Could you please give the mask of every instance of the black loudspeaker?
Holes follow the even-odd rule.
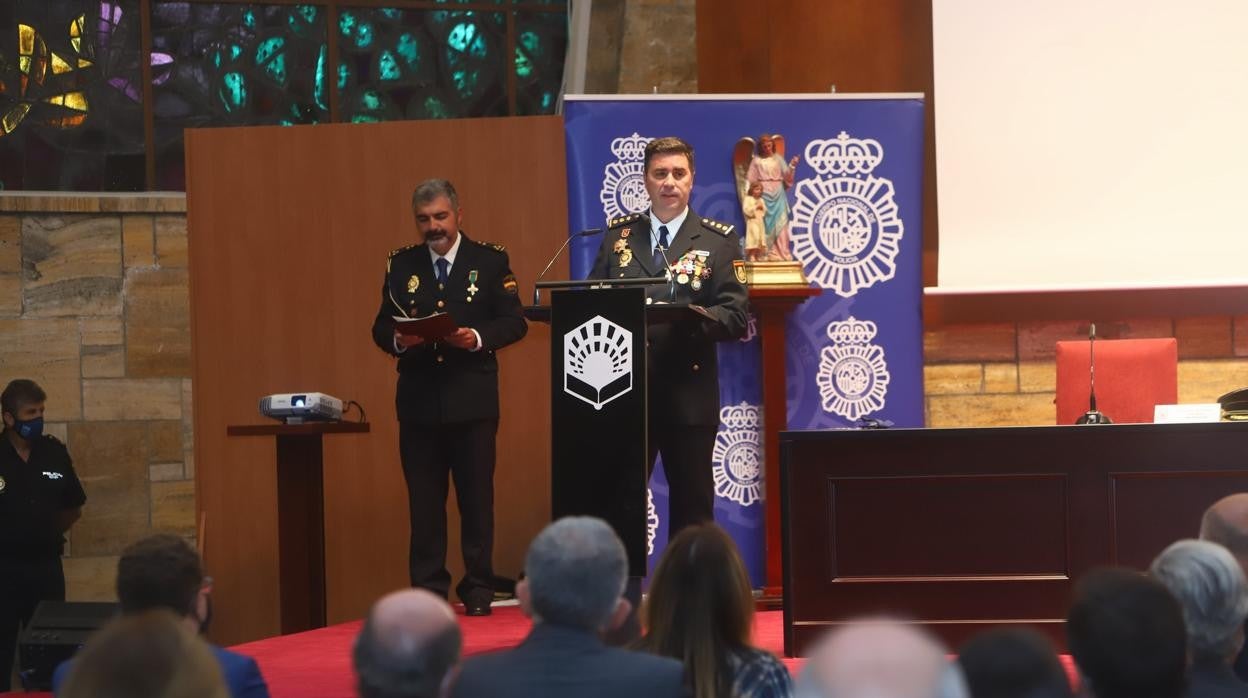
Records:
[[[22,684],[26,691],[51,691],[53,671],[60,663],[72,657],[94,632],[118,615],[119,607],[115,602],[72,602],[42,601],[19,636],[18,665]]]

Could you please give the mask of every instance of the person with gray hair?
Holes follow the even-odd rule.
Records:
[[[462,647],[462,638],[455,614],[444,599],[424,589],[407,589],[389,594],[375,603],[354,643],[353,661],[360,698],[436,698],[447,694]]]
[[[798,679],[796,687],[796,698],[842,698],[860,696],[876,698],[971,698],[958,664],[949,660],[947,649],[931,635],[909,624],[886,618],[867,618],[832,631],[817,644]]]
[[[468,616],[489,616],[496,592],[508,592],[507,583],[493,574],[492,555],[494,536],[494,475],[496,463],[496,436],[500,420],[498,351],[522,339],[528,331],[518,296],[518,283],[502,245],[470,239],[461,228],[463,213],[455,187],[445,179],[431,179],[418,184],[412,194],[412,213],[421,241],[390,252],[371,337],[378,348],[396,359],[397,383],[395,404],[399,430],[399,454],[409,501],[409,577],[412,585],[447,598],[452,578],[446,566],[447,546],[446,501],[452,476],[460,518],[460,543],[465,572],[455,588]]]
[[[604,521],[589,517],[566,517],[549,525],[532,541],[525,560],[526,578],[518,583],[516,591],[522,609],[535,623],[528,637],[515,649],[469,658],[464,663],[452,695],[458,698],[473,698],[489,696],[578,696],[666,698],[685,695],[682,665],[676,660],[605,646],[600,636],[621,624],[629,614],[631,604],[622,597],[627,575],[627,560],[622,542]]]
[[[1151,564],[1150,573],[1170,590],[1181,604],[1187,635],[1187,644],[1190,661],[1187,698],[1218,698],[1224,696],[1248,696],[1248,686],[1235,676],[1230,665],[1244,643],[1244,623],[1248,615],[1248,583],[1239,565],[1229,551],[1214,543],[1196,540],[1181,540],[1166,548]]]
[[[1203,515],[1199,535],[1200,539],[1216,543],[1224,547],[1234,556],[1241,568],[1248,577],[1248,493],[1237,493],[1222,498],[1209,507]],[[1248,646],[1240,651],[1233,664],[1235,674],[1243,681],[1248,681]]]

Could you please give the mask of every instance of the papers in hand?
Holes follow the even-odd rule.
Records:
[[[459,328],[449,313],[439,312],[424,317],[412,318],[393,316],[395,330],[400,334],[407,336],[419,336],[429,341],[439,340],[455,332]]]

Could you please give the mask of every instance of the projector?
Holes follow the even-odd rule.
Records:
[[[343,400],[318,392],[274,394],[261,398],[259,408],[261,415],[291,424],[296,424],[315,421],[340,421],[343,413]]]

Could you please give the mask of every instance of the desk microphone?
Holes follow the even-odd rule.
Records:
[[[1089,331],[1090,371],[1090,395],[1089,410],[1075,421],[1077,425],[1083,425],[1112,424],[1111,420],[1097,409],[1095,391],[1094,349],[1095,335],[1095,324],[1091,323]]]
[[[569,235],[535,280],[533,303],[534,307],[540,305],[540,290],[536,285],[536,283],[542,279],[573,239],[581,238],[599,234],[604,230],[600,228],[596,228],[582,231]]]

